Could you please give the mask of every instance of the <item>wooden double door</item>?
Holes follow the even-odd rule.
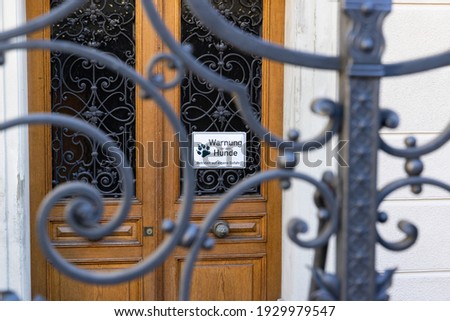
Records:
[[[132,132],[133,145],[126,153],[133,163],[135,175],[135,195],[130,213],[124,224],[111,235],[98,242],[92,243],[76,235],[63,220],[64,201],[55,207],[48,220],[48,228],[53,245],[71,263],[86,269],[105,272],[128,268],[152,254],[166,237],[160,227],[164,218],[176,220],[182,201],[181,190],[182,174],[174,145],[174,133],[168,122],[152,100],[141,99],[140,88],[132,88],[133,94],[117,99],[121,104],[132,95],[132,104],[133,124],[123,136]],[[229,234],[222,238],[216,237],[216,245],[213,250],[202,251],[195,267],[191,296],[192,300],[276,300],[280,297],[281,274],[281,193],[277,182],[269,182],[257,187],[234,201],[220,217],[229,227]],[[73,162],[74,152],[58,139],[66,132],[47,126],[30,127],[30,177],[32,276],[33,295],[41,295],[50,300],[177,300],[180,275],[185,261],[187,250],[180,247],[175,249],[163,265],[151,273],[121,284],[106,286],[84,283],[68,278],[52,266],[40,252],[35,231],[36,210],[45,195],[56,185],[66,180],[79,179],[88,172],[91,176],[86,181],[97,184],[108,169],[87,169],[80,165],[83,161]],[[71,104],[80,105],[78,116],[105,130],[105,102],[96,104],[89,98],[71,98],[71,94],[61,93],[61,86],[65,86],[66,79],[55,81],[57,74],[71,78],[82,88],[80,75],[67,75],[58,53],[34,51],[29,53],[29,92],[30,112],[61,112],[71,114]],[[282,66],[263,60],[256,64],[259,75],[258,90],[261,122],[272,131],[280,135],[282,120]],[[129,60],[139,73],[146,74],[146,63],[156,54],[167,50],[150,25],[139,1],[118,1],[129,6],[125,8],[127,16],[131,11],[134,21],[131,31],[136,54]],[[210,190],[208,174],[199,170],[196,175],[196,196],[193,202],[191,223],[200,224],[211,208],[231,185]],[[260,28],[263,37],[275,42],[282,42],[284,29],[284,1],[260,1],[262,6]],[[189,24],[192,18],[183,18],[184,7],[181,1],[155,1],[162,16],[176,38],[189,38],[195,31],[180,31],[183,19]],[[181,100],[187,88],[199,87],[187,84],[196,75],[187,75],[179,87],[165,91],[164,95],[177,111],[189,131],[194,130],[189,122],[187,109],[195,99],[190,96],[191,103]],[[103,16],[100,10],[102,1],[95,0],[88,4],[89,16],[72,17],[69,23],[78,28],[84,24],[102,21],[103,28],[108,22],[111,26],[125,20],[115,11]],[[252,171],[266,170],[274,165],[275,152],[261,144],[256,149],[258,164]],[[85,25],[75,41],[86,42],[118,41]],[[28,19],[47,12],[58,0],[27,1]],[[114,213],[120,201],[120,189],[105,193],[105,222]],[[222,106],[215,106],[208,119],[226,128],[226,118],[234,115],[232,109]],[[58,38],[71,33],[69,29],[56,30],[59,25],[29,36],[38,39]],[[218,177],[216,185],[224,181],[224,171],[210,174]],[[170,70],[161,65],[159,71],[170,77]],[[113,115],[109,117],[124,124],[128,121]],[[247,169],[241,178],[252,173]],[[56,106],[63,106],[62,110],[55,110]]]

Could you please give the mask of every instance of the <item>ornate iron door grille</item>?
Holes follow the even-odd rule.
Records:
[[[450,65],[450,51],[430,57],[393,64],[383,64],[381,59],[384,45],[382,30],[384,17],[391,11],[391,0],[341,0],[341,52],[338,57],[318,55],[295,51],[270,44],[231,25],[217,13],[207,0],[186,0],[197,20],[226,43],[248,54],[300,66],[338,71],[340,75],[340,102],[319,99],[312,104],[313,111],[328,116],[330,120],[322,135],[310,140],[298,141],[299,135],[296,130],[289,131],[288,140],[277,137],[264,129],[255,115],[247,88],[241,84],[230,81],[200,63],[187,46],[180,45],[168,32],[152,1],[143,1],[143,6],[155,28],[173,53],[155,57],[150,65],[148,77],[141,76],[129,65],[96,49],[61,41],[19,41],[14,38],[56,23],[84,4],[84,0],[66,1],[51,12],[20,27],[0,34],[0,52],[17,49],[39,48],[74,55],[95,61],[129,79],[143,88],[148,97],[156,101],[169,119],[181,142],[187,141],[187,130],[159,91],[175,86],[178,82],[167,83],[153,71],[152,65],[161,59],[170,60],[180,76],[176,79],[181,82],[184,68],[232,97],[249,127],[256,136],[279,151],[278,168],[256,174],[243,180],[227,191],[205,219],[199,230],[193,229],[189,222],[194,191],[191,187],[194,181],[194,172],[188,161],[189,151],[181,145],[180,154],[186,165],[183,169],[183,205],[177,222],[165,221],[162,228],[169,234],[157,252],[139,264],[123,271],[111,273],[93,273],[77,268],[58,254],[48,238],[46,219],[54,204],[61,199],[75,194],[67,208],[67,221],[76,233],[91,240],[97,240],[109,234],[118,227],[127,215],[133,195],[133,172],[127,165],[127,158],[108,136],[84,121],[57,114],[34,114],[0,124],[1,130],[24,124],[50,124],[82,133],[100,146],[107,146],[106,151],[120,176],[122,205],[108,225],[100,225],[102,196],[92,185],[81,182],[70,182],[58,185],[42,202],[38,222],[38,232],[43,252],[56,268],[73,278],[87,282],[105,284],[122,282],[150,272],[162,264],[176,245],[190,248],[180,285],[180,300],[188,299],[193,268],[200,249],[214,247],[214,241],[208,237],[208,231],[229,203],[250,188],[268,180],[279,179],[283,188],[289,188],[291,179],[300,179],[317,187],[315,199],[321,215],[317,238],[305,241],[301,236],[306,230],[306,224],[299,218],[291,221],[287,232],[292,241],[302,247],[315,249],[316,256],[311,289],[311,299],[332,300],[386,300],[394,271],[390,270],[380,273],[375,270],[375,247],[377,243],[392,251],[402,251],[413,245],[418,235],[417,227],[406,221],[400,222],[399,227],[406,237],[398,242],[388,242],[377,231],[377,223],[387,220],[387,214],[379,211],[379,205],[390,193],[409,185],[414,193],[420,193],[423,185],[428,183],[450,192],[450,184],[420,175],[424,167],[421,157],[438,149],[450,140],[450,125],[438,137],[424,145],[417,146],[414,137],[407,137],[404,149],[392,147],[380,137],[379,130],[383,127],[396,128],[400,118],[394,111],[379,108],[379,84],[381,78],[411,74]],[[342,155],[348,166],[339,168],[337,175],[326,171],[321,182],[303,173],[293,171],[299,154],[321,147],[334,136],[349,141]],[[377,154],[379,150],[405,160],[406,177],[390,183],[377,190]],[[336,274],[329,274],[323,270],[328,241],[333,234],[337,236]],[[119,3],[131,3],[126,0]]]
[[[135,166],[135,83],[127,79],[97,63],[93,60],[86,59],[73,54],[54,51],[51,54],[51,82],[52,112],[65,114],[82,119],[103,131],[122,148],[130,163]],[[135,64],[135,42],[134,38],[135,12],[134,0],[109,4],[107,0],[87,3],[72,14],[52,25],[51,39],[69,41],[101,50],[122,60],[132,68]],[[86,181],[96,187],[105,197],[121,197],[120,178],[116,169],[110,165],[111,161],[107,154],[103,153],[102,148],[81,133],[69,131],[64,128],[52,127],[52,148],[53,186],[72,180]],[[53,0],[50,8],[55,8],[65,1]]]
[[[212,195],[221,194],[227,191],[246,177],[253,175],[260,170],[260,141],[247,125],[234,102],[233,96],[223,90],[213,88],[207,79],[200,78],[188,69],[181,83],[181,120],[189,136],[195,131],[218,132],[245,132],[247,136],[245,147],[246,151],[246,168],[240,169],[199,169],[195,171],[196,180],[195,189],[197,195]],[[225,78],[238,83],[247,88],[249,100],[252,106],[254,115],[260,122],[261,116],[262,76],[262,60],[259,56],[240,53],[230,45],[219,39],[209,30],[192,14],[186,1],[182,1],[181,28],[181,43],[192,48],[193,54],[201,64]],[[263,5],[261,0],[243,1],[218,1],[212,4],[231,24],[251,34],[260,37],[262,33]],[[245,194],[254,194],[259,193],[259,186],[251,186]]]

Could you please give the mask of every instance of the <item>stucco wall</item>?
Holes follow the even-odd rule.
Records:
[[[311,102],[315,99],[320,98],[336,99],[337,94],[336,73],[328,71],[320,71],[286,65],[285,70],[284,125],[285,132],[292,128],[300,129],[302,139],[311,138],[322,131],[328,119],[314,114],[310,111]],[[335,55],[337,51],[338,23],[338,1],[286,0],[286,31],[285,40],[286,46],[305,51],[331,55]],[[299,248],[290,241],[285,233],[283,239],[283,261],[282,300],[306,300],[309,288],[309,268],[312,264],[312,251]],[[294,217],[300,217],[308,222],[311,232],[316,231],[317,220],[316,215],[317,211],[312,201],[314,187],[298,181],[293,181],[292,188],[283,193],[283,228],[284,234],[289,220]],[[309,164],[325,158],[326,149],[322,149],[308,154],[308,160],[301,154],[298,170],[320,179],[324,170],[336,168],[328,165],[324,162],[319,166],[313,167]],[[308,233],[304,238],[313,237],[313,233]]]
[[[443,191],[425,186],[422,195],[412,195],[407,187],[395,194],[382,207],[390,214],[390,220],[380,230],[386,238],[393,240],[401,238],[395,227],[399,219],[407,219],[419,227],[419,237],[415,245],[407,251],[400,253],[394,253],[379,249],[379,268],[398,267],[391,293],[392,300],[450,300],[450,294],[450,225],[450,195]],[[410,135],[416,136],[418,143],[422,144],[440,134],[450,119],[450,68],[445,68],[412,76],[385,80],[382,84],[382,105],[398,111],[402,121],[398,129],[384,132],[383,138],[398,146],[403,146],[403,138]],[[392,14],[386,20],[385,32],[387,44],[385,60],[389,62],[420,57],[448,50],[450,43],[448,36],[450,32],[450,1],[414,1],[396,0]],[[423,175],[441,179],[450,184],[450,144],[448,143],[438,151],[423,158],[425,169]],[[405,175],[403,169],[404,161],[380,153],[380,186],[394,179]]]
[[[25,128],[16,128],[1,133],[0,138],[0,280],[0,290],[10,289],[14,291],[24,299],[30,299],[29,213],[28,206],[29,202],[28,191],[28,155],[27,132]],[[0,122],[17,117],[27,112],[26,63],[26,55],[22,52],[8,52],[6,56],[7,65],[0,67]],[[0,1],[0,30],[7,30],[13,28],[25,20],[25,10],[24,1],[20,0],[13,1]]]
[[[407,188],[394,194],[383,205],[382,209],[389,213],[389,221],[378,228],[383,236],[390,240],[402,238],[395,226],[399,220],[406,219],[419,226],[419,240],[410,250],[400,253],[393,253],[377,247],[377,266],[379,270],[395,267],[399,268],[390,292],[392,300],[450,300],[450,239],[449,226],[450,197],[447,193],[426,186],[422,195],[411,194]],[[449,67],[440,70],[412,76],[383,80],[381,106],[396,110],[402,119],[398,129],[383,132],[383,136],[388,142],[403,147],[403,139],[409,135],[415,135],[421,144],[441,133],[450,117],[450,91],[448,87],[450,80]],[[386,44],[385,61],[390,62],[408,59],[447,50],[449,46],[446,35],[450,34],[450,1],[395,1],[393,11],[385,23]],[[324,53],[336,52],[337,26],[336,1],[287,0],[286,42],[288,46]],[[324,96],[335,97],[335,75],[325,72],[286,67],[285,128],[295,127],[300,129],[305,137],[312,137],[324,123],[309,113],[309,105],[312,99]],[[288,300],[306,299],[309,276],[307,266],[311,266],[311,251],[301,250],[285,237],[283,244],[283,299]],[[284,193],[284,225],[293,216],[309,217],[314,225],[316,212],[311,199],[311,190],[302,184],[295,184],[291,190]],[[450,143],[436,153],[423,158],[425,165],[424,175],[439,178],[450,183]],[[397,178],[405,177],[404,160],[395,159],[380,152],[379,187]],[[309,168],[301,162],[298,169],[318,177],[327,167]],[[331,270],[334,263],[331,257]]]

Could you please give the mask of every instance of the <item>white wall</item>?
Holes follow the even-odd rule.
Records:
[[[310,110],[311,102],[317,98],[330,98],[335,100],[337,96],[336,77],[336,72],[312,70],[305,68],[286,66],[285,74],[284,123],[285,132],[292,128],[300,129],[302,139],[311,138],[320,133],[326,124],[328,119],[313,114]],[[335,55],[337,51],[337,12],[338,5],[337,1],[286,0],[286,46],[300,50],[331,55]],[[283,257],[282,300],[307,300],[309,285],[309,269],[312,265],[312,250],[302,249],[296,245],[283,233]],[[284,233],[290,219],[299,217],[307,221],[311,232],[316,231],[317,220],[316,215],[317,211],[312,201],[314,187],[294,180],[292,187],[283,194],[283,223]],[[335,168],[324,163],[318,167],[310,167],[305,159],[301,158],[298,170],[320,179],[324,170]],[[325,150],[309,153],[309,162],[325,159]],[[314,232],[305,236],[306,239],[314,237]]]
[[[383,235],[391,240],[397,240],[401,237],[396,229],[397,220],[406,219],[417,225],[419,229],[419,238],[416,244],[406,252],[392,253],[380,248],[377,256],[379,269],[397,267],[399,272],[395,275],[391,295],[392,300],[450,300],[450,294],[450,211],[450,195],[446,192],[434,188],[424,187],[424,194],[412,195],[407,187],[394,195],[382,206],[390,215],[390,220],[380,230]],[[420,145],[440,134],[450,119],[450,68],[444,68],[439,70],[411,76],[383,80],[381,105],[397,111],[402,119],[399,129],[384,131],[383,138],[397,146],[403,146],[403,139],[410,134],[416,136]],[[450,0],[416,1],[396,0],[394,4],[393,11],[386,21],[385,30],[387,44],[385,58],[386,62],[399,61],[434,54],[448,49],[450,45],[448,38],[450,31]],[[423,158],[425,166],[424,175],[434,177],[450,183],[450,144],[448,143],[438,151]],[[403,169],[404,161],[380,153],[380,187],[396,178],[406,176]]]
[[[29,221],[28,170],[28,153],[27,132],[25,128],[17,128],[0,133],[0,279],[0,291],[7,290],[12,290],[24,299],[30,299],[31,294],[30,287]],[[6,56],[6,65],[0,67],[0,122],[23,115],[27,113],[26,58],[25,53],[9,52]],[[3,0],[0,3],[0,30],[7,30],[25,21],[25,9],[24,0],[11,1]]]
[[[434,188],[425,187],[423,195],[414,195],[406,188],[394,194],[383,205],[382,209],[389,213],[389,221],[383,225],[379,224],[379,229],[383,236],[390,240],[396,240],[401,237],[396,228],[397,221],[406,218],[419,227],[419,240],[410,250],[399,253],[388,252],[380,247],[377,248],[377,267],[379,271],[394,267],[399,268],[390,291],[392,300],[450,300],[450,294],[450,232],[450,197],[447,193]],[[383,131],[383,136],[388,142],[403,147],[403,139],[409,135],[415,135],[421,144],[441,133],[450,118],[450,67],[440,70],[412,76],[382,80],[381,106],[396,110],[401,118],[401,124],[397,130]],[[385,28],[386,42],[385,62],[394,62],[448,50],[450,43],[447,39],[450,32],[450,0],[437,0],[421,1],[401,0],[394,3],[393,11],[386,20]],[[337,1],[286,0],[286,45],[294,48],[325,53],[337,52]],[[300,129],[304,137],[310,137],[318,132],[323,125],[322,119],[311,115],[309,108],[310,102],[315,98],[336,96],[335,76],[331,73],[298,68],[286,67],[285,84],[285,130],[294,127]],[[283,271],[282,300],[306,300],[309,283],[309,273],[306,267],[311,265],[312,251],[299,249],[286,236],[283,242]],[[283,195],[283,215],[284,229],[290,217],[307,217],[314,225],[316,212],[311,197],[312,190],[308,185],[297,183]],[[424,175],[439,178],[450,184],[450,142],[439,151],[423,158],[425,165]],[[380,151],[379,180],[380,187],[397,178],[406,177],[403,160],[387,156]],[[309,168],[301,162],[297,169],[319,178],[325,167]],[[314,155],[323,155],[323,151]]]

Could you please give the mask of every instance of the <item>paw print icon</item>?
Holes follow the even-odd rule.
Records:
[[[210,146],[206,144],[199,144],[197,148],[197,154],[202,156],[203,158],[209,155],[210,155],[211,152],[208,150],[210,150]]]

